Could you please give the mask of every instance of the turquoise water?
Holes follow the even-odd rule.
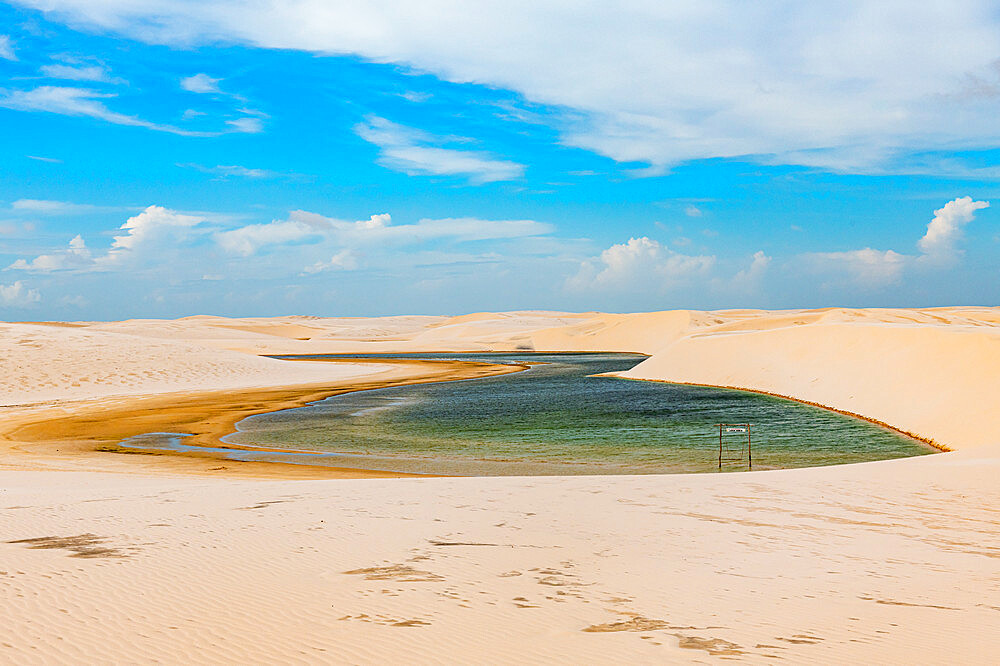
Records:
[[[332,397],[305,407],[250,417],[237,424],[239,431],[224,440],[242,445],[317,451],[321,456],[250,454],[251,458],[430,474],[483,475],[577,474],[632,474],[719,471],[718,423],[752,423],[753,469],[787,468],[867,461],[926,454],[934,449],[887,429],[836,413],[787,400],[733,390],[587,376],[628,369],[644,359],[632,354],[567,354],[481,353],[463,354],[327,355],[331,358],[379,357],[440,358],[533,364],[529,371],[491,378],[365,391]],[[726,434],[727,457],[742,453],[742,461],[726,462],[722,471],[747,470],[743,433]]]

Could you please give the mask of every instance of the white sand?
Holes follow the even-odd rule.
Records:
[[[286,364],[219,349],[265,352],[414,349],[598,349],[652,352],[629,376],[747,387],[779,393],[852,411],[945,443],[959,452],[911,459],[816,469],[719,475],[624,477],[408,479],[348,481],[248,481],[135,474],[127,456],[110,456],[119,475],[80,471],[26,471],[31,461],[0,448],[0,559],[0,662],[322,662],[633,663],[732,659],[761,664],[777,656],[793,663],[995,663],[1000,652],[1000,446],[1000,309],[954,308],[926,310],[872,310],[677,312],[631,315],[524,313],[437,318],[227,320],[203,317],[170,322],[125,322],[74,328],[0,324],[0,387],[6,404],[118,394],[289,383]],[[10,540],[95,534],[112,557],[73,557],[73,546],[87,551],[87,538],[50,543],[57,548],[33,549]]]
[[[388,372],[391,368],[356,364],[290,363],[173,340],[109,332],[99,329],[0,323],[0,407],[57,401],[80,400],[198,390],[230,389],[336,381]]]

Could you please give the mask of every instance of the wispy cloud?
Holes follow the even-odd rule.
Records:
[[[263,123],[259,116],[245,117],[225,121],[226,129],[221,131],[193,131],[167,124],[156,123],[136,116],[124,114],[109,109],[103,100],[115,98],[115,94],[86,88],[51,86],[42,86],[29,90],[0,90],[0,107],[29,112],[45,112],[63,115],[89,117],[120,125],[132,126],[189,137],[214,137],[229,133],[258,133],[263,131]]]
[[[16,61],[17,57],[14,50],[9,36],[5,35],[0,35],[0,58],[8,60]]]
[[[69,202],[52,200],[20,199],[15,201],[11,204],[11,208],[16,211],[27,212],[40,215],[72,215],[92,212],[100,208],[90,204],[80,204]]]
[[[525,165],[496,158],[484,152],[441,147],[440,144],[448,143],[447,139],[436,137],[425,132],[397,124],[380,117],[372,115],[356,126],[355,131],[361,138],[381,148],[378,163],[388,168],[412,175],[462,176],[477,184],[518,179],[524,175]]]
[[[49,163],[63,163],[63,160],[54,158],[40,156],[30,155],[25,155],[29,159]]]
[[[107,68],[99,65],[89,65],[77,66],[62,64],[51,64],[40,67],[40,71],[43,75],[49,78],[119,84],[125,83],[125,80],[117,77],[112,77]]]
[[[259,133],[263,131],[264,125],[260,118],[256,117],[243,117],[237,119],[227,120],[226,125],[230,127],[230,131],[242,133]]]
[[[219,133],[190,131],[168,125],[159,124],[134,116],[123,114],[110,110],[101,100],[115,97],[115,95],[89,89],[70,87],[43,86],[30,90],[0,91],[0,107],[23,111],[53,113],[62,115],[91,117],[115,124],[139,127],[186,136],[214,136]]]
[[[268,246],[326,241],[342,248],[376,247],[383,248],[412,245],[434,240],[443,240],[457,243],[533,237],[547,234],[555,229],[550,225],[531,220],[488,220],[473,218],[422,219],[412,224],[393,225],[388,214],[373,215],[368,219],[351,222],[323,216],[305,211],[293,211],[286,220],[276,220],[266,224],[255,224],[216,233],[215,237],[220,247],[232,253],[249,256]]]
[[[190,168],[205,173],[214,175],[221,179],[236,177],[254,179],[263,179],[276,177],[282,175],[266,169],[253,168],[237,165],[218,165],[210,167],[194,163],[178,163],[177,167]]]

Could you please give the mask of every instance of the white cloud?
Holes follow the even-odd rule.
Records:
[[[626,243],[613,245],[602,252],[597,262],[589,261],[583,262],[578,273],[567,281],[567,287],[577,291],[593,288],[642,289],[668,289],[694,277],[706,275],[715,264],[715,256],[695,256],[680,254],[647,237],[632,238]]]
[[[804,254],[807,268],[821,272],[845,273],[852,282],[865,287],[879,287],[899,283],[907,270],[918,265],[931,269],[939,269],[951,263],[961,253],[956,245],[962,234],[962,227],[973,219],[976,211],[989,207],[989,201],[974,201],[970,196],[954,199],[935,211],[935,216],[927,226],[926,234],[917,242],[922,254],[918,256],[902,254],[891,250],[877,250],[869,247],[862,249],[838,252]]]
[[[91,253],[86,246],[83,238],[79,234],[70,241],[67,249],[50,254],[43,254],[30,261],[19,259],[7,268],[14,270],[23,270],[35,272],[49,272],[63,270],[77,270],[91,268],[95,263]]]
[[[244,256],[249,256],[256,253],[260,248],[272,245],[281,245],[301,241],[312,236],[316,236],[319,230],[299,221],[290,220],[288,221],[274,221],[270,223],[249,225],[235,229],[216,233],[215,240],[226,251]]]
[[[329,242],[341,247],[386,247],[408,245],[439,239],[455,242],[466,242],[534,237],[550,233],[554,228],[550,225],[531,220],[487,220],[472,218],[421,219],[415,224],[392,225],[390,214],[372,215],[369,219],[352,222],[327,217],[305,211],[293,211],[287,220],[277,220],[264,224],[255,224],[216,233],[215,240],[225,251],[249,257],[265,246],[301,243],[308,240]]]
[[[26,157],[33,160],[38,161],[49,163],[55,163],[59,164],[63,163],[63,160],[54,158],[39,156],[30,155],[26,155]]]
[[[142,245],[158,241],[165,233],[180,229],[188,229],[206,221],[203,216],[184,214],[159,206],[151,205],[137,215],[129,218],[120,228],[125,234],[114,237],[109,255],[110,260],[125,252],[134,250]]]
[[[432,98],[432,94],[425,92],[409,91],[398,93],[398,96],[411,102],[416,103],[421,103],[427,101]]]
[[[260,133],[263,129],[263,122],[257,117],[245,117],[226,121],[227,130],[221,131],[198,131],[188,130],[169,125],[152,122],[138,117],[119,113],[109,109],[102,100],[116,97],[116,95],[85,88],[50,86],[43,86],[28,90],[0,90],[0,107],[29,112],[48,112],[62,115],[91,117],[115,124],[140,127],[152,130],[193,137],[215,137],[225,132],[238,133]]]
[[[524,165],[510,161],[497,159],[484,152],[440,147],[432,144],[443,143],[445,140],[411,128],[405,127],[376,116],[368,116],[365,122],[357,125],[354,129],[361,138],[381,148],[378,163],[385,167],[412,175],[438,175],[467,177],[471,182],[479,184],[520,178],[524,172]]]
[[[882,251],[869,248],[840,252],[818,253],[807,256],[814,268],[822,271],[845,272],[851,281],[863,287],[874,288],[898,283],[906,266],[911,258],[891,250]]]
[[[97,206],[52,200],[20,199],[13,202],[10,207],[14,210],[26,212],[39,215],[69,215],[87,213],[98,209]]]
[[[991,2],[927,2],[753,3],[713,0],[696,3],[628,1],[581,6],[577,3],[454,3],[443,0],[407,4],[321,0],[247,4],[241,0],[217,0],[207,12],[202,3],[161,0],[21,0],[76,25],[96,27],[152,42],[186,46],[230,41],[269,48],[358,55],[371,61],[402,64],[457,83],[473,82],[515,91],[531,102],[576,112],[555,120],[565,143],[593,150],[622,162],[637,161],[662,167],[693,159],[755,155],[772,163],[821,165],[844,170],[877,170],[889,167],[900,153],[994,144],[1000,136],[1000,117],[990,96],[999,87],[995,68],[1000,21]]]
[[[201,94],[222,93],[217,84],[223,79],[217,78],[213,78],[203,73],[201,73],[181,79],[180,85],[185,90]]]
[[[374,229],[387,227],[391,222],[391,215],[387,214],[374,214],[367,220],[358,221],[354,224],[361,229]]]
[[[0,284],[0,305],[12,307],[22,307],[31,305],[40,301],[41,297],[40,293],[36,290],[27,288],[21,281],[16,281],[8,285]]]
[[[94,255],[79,234],[70,241],[68,248],[48,254],[42,254],[31,260],[19,259],[9,266],[7,270],[22,270],[36,272],[49,272],[65,270],[87,271],[92,270],[109,270],[118,266],[131,255],[140,250],[158,252],[166,245],[175,243],[185,236],[186,231],[204,222],[205,217],[180,213],[158,206],[149,206],[139,214],[129,218],[119,229],[125,233],[114,236],[110,249],[104,255]]]
[[[31,90],[0,91],[0,107],[24,111],[39,111],[71,116],[83,116],[95,118],[116,124],[141,127],[153,130],[188,136],[212,136],[212,133],[188,131],[173,126],[154,123],[137,117],[123,114],[112,111],[100,100],[116,96],[94,90],[70,87],[42,86]]]
[[[418,242],[432,239],[447,238],[463,242],[531,237],[549,233],[555,229],[550,225],[532,220],[485,220],[477,218],[420,219],[416,224],[393,226],[378,236],[386,241]]]
[[[246,167],[238,165],[217,165],[213,167],[208,167],[193,163],[178,163],[177,166],[185,168],[191,168],[204,173],[214,174],[221,179],[229,177],[241,177],[253,179],[260,179],[273,177],[279,175],[274,172],[264,169]]]
[[[96,65],[84,66],[76,66],[61,64],[52,64],[40,67],[41,73],[45,76],[51,78],[119,84],[126,83],[123,79],[111,76],[105,67]]]
[[[9,36],[5,35],[0,35],[0,58],[8,60],[16,61],[17,57],[15,53]]]
[[[685,207],[684,212],[688,217],[703,217],[703,211],[699,208],[692,204],[690,204]]]
[[[752,288],[758,284],[769,267],[772,261],[771,257],[766,255],[763,251],[756,251],[752,257],[749,267],[740,271],[734,276],[733,281],[734,285],[738,287]]]
[[[228,120],[225,123],[231,128],[230,131],[242,133],[259,133],[263,131],[263,123],[258,117],[243,117],[238,119]]]
[[[941,263],[945,263],[954,259],[958,253],[956,246],[957,241],[961,238],[963,226],[974,219],[975,211],[989,207],[989,201],[973,201],[970,196],[953,199],[943,207],[935,211],[935,216],[928,225],[926,233],[918,242],[919,247],[928,260]]]
[[[344,270],[348,271],[357,269],[359,265],[358,259],[356,254],[350,250],[342,250],[331,257],[330,261],[319,261],[303,269],[303,275],[308,274],[314,274],[334,270]]]

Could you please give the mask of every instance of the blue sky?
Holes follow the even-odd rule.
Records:
[[[346,3],[305,0],[277,3],[110,0],[29,0],[0,7],[0,319],[109,319],[192,315],[368,315],[526,309],[634,311],[672,308],[993,305],[1000,301],[1000,224],[992,207],[1000,176],[1000,13],[992,3],[842,3],[834,9],[787,3],[482,3]]]

